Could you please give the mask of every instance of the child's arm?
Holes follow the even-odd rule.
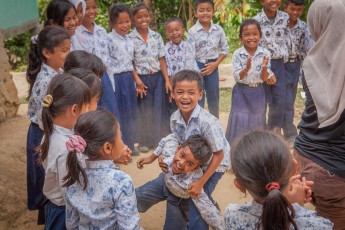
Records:
[[[163,57],[159,58],[160,66],[165,82],[166,93],[172,92],[172,88],[170,82],[170,81],[167,70],[167,66],[164,55]]]
[[[136,89],[137,97],[139,94],[142,99],[144,95],[145,97],[146,95],[147,89],[148,87],[143,83],[139,77],[135,68],[134,66],[133,71],[133,77],[136,84]]]
[[[220,54],[218,58],[215,62],[212,62],[206,63],[204,68],[202,70],[201,68],[201,73],[204,77],[205,76],[212,74],[219,65],[225,58],[226,56],[224,54]]]
[[[249,56],[246,62],[246,66],[243,68],[239,74],[240,78],[240,80],[242,80],[246,77],[248,73],[251,68],[252,56]]]
[[[145,163],[146,164],[150,164],[158,158],[158,156],[156,156],[156,155],[152,153],[150,156],[146,157],[144,157],[138,160],[137,163],[137,167],[140,169],[142,169]]]

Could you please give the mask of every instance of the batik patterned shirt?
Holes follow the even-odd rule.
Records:
[[[141,35],[137,31],[134,27],[134,30],[128,35],[134,44],[134,65],[136,70],[138,74],[142,75],[146,75],[155,73],[160,71],[160,63],[159,59],[165,56],[165,50],[163,40],[160,34],[149,29],[148,28],[147,42],[145,42]]]
[[[164,174],[165,178],[165,183],[170,192],[176,196],[185,199],[191,198],[200,213],[205,222],[209,224],[213,229],[224,230],[224,224],[222,216],[220,212],[213,203],[207,195],[203,189],[199,197],[197,198],[192,198],[191,197],[188,192],[188,186],[192,183],[199,180],[203,176],[203,172],[200,167],[186,174],[180,174],[174,175],[172,171],[172,165],[174,156],[179,145],[178,141],[174,134],[170,134],[164,138],[160,141],[159,145],[154,152],[156,156],[162,154],[163,160],[167,165],[168,172]]]
[[[258,21],[261,27],[262,33],[262,38],[260,44],[262,47],[270,51],[272,59],[284,59],[285,63],[288,59],[289,54],[288,53],[287,41],[288,33],[288,21],[289,17],[287,13],[278,10],[274,19],[270,20],[266,15],[263,8],[262,11],[253,18]]]
[[[209,60],[218,59],[219,55],[223,53],[226,57],[229,50],[229,46],[227,42],[226,36],[221,26],[211,23],[211,26],[208,32],[203,28],[198,20],[195,25],[191,27],[188,33],[188,41],[195,50],[196,61],[203,63],[205,63]]]
[[[230,230],[256,229],[256,225],[259,221],[260,217],[262,213],[262,205],[253,200],[252,203],[241,205],[234,204],[230,204],[227,208],[225,212],[225,229]],[[299,229],[308,230],[331,230],[333,225],[330,221],[324,218],[317,216],[315,211],[309,210],[301,206],[296,203],[292,204],[296,214],[294,219]],[[289,229],[294,229],[292,224]]]
[[[109,57],[107,65],[109,69],[109,70],[112,74],[116,74],[126,72],[132,72],[133,70],[134,45],[130,38],[129,39],[128,35],[123,36],[119,34],[113,29],[112,32],[108,33],[108,41]]]
[[[77,35],[73,35],[71,38],[71,45],[70,50],[71,52],[75,50],[83,50],[82,46],[80,45],[78,40],[76,36]]]
[[[230,167],[230,146],[228,142],[225,137],[220,121],[215,117],[206,111],[197,104],[193,111],[189,120],[186,124],[181,114],[180,110],[175,111],[172,115],[170,121],[170,126],[172,133],[174,133],[179,143],[183,143],[191,135],[199,134],[207,139],[211,147],[213,152],[217,152],[223,149],[224,156],[223,160],[217,168],[216,172],[223,172],[227,171]],[[202,168],[205,172],[211,160],[204,165],[202,165]]]
[[[97,55],[102,61],[105,66],[108,61],[109,56],[108,49],[108,43],[107,45],[108,38],[106,30],[103,28],[94,23],[94,28],[93,32],[92,32],[87,29],[82,25],[78,26],[76,30],[76,37],[82,49],[90,53]]]
[[[298,19],[297,23],[292,29],[288,28],[289,35],[288,44],[289,52],[289,56],[290,58],[294,58],[298,57],[302,60],[304,59],[311,48],[313,46],[314,42],[312,38],[306,23]]]
[[[236,81],[237,82],[245,84],[259,83],[263,82],[261,78],[262,68],[262,63],[265,57],[268,57],[270,60],[270,52],[262,47],[258,46],[253,56],[252,57],[251,63],[251,67],[244,79],[240,80],[240,72],[246,67],[247,61],[250,55],[249,54],[244,46],[242,46],[242,47],[236,50],[233,55],[233,75]],[[267,71],[270,77],[274,75],[270,68],[270,62],[268,62]]]
[[[172,77],[174,74],[182,70],[193,70],[198,71],[198,68],[196,64],[195,57],[195,53],[193,49],[190,44],[185,41],[180,41],[182,42],[178,45],[174,44],[171,40],[165,46],[165,55],[167,66],[168,76]]]
[[[139,225],[140,217],[137,208],[135,192],[132,179],[125,173],[116,169],[116,165],[111,160],[89,161],[87,160],[85,169],[88,180],[88,185],[85,191],[77,182],[65,189],[66,207],[66,225],[67,229],[110,229],[133,230],[142,229]]]
[[[47,90],[52,78],[57,74],[57,72],[49,66],[44,63],[43,63],[41,67],[41,69],[36,78],[35,82],[33,86],[31,95],[29,99],[27,116],[30,120],[32,122],[36,124],[41,124],[42,107],[43,109],[42,104],[47,92]]]

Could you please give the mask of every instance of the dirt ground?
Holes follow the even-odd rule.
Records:
[[[26,176],[26,138],[29,122],[26,116],[27,104],[22,104],[19,109],[18,114],[15,118],[6,121],[0,125],[0,229],[43,229],[43,226],[36,226],[36,221],[37,211],[27,211]],[[237,190],[233,184],[233,175],[228,171],[223,177],[217,186],[213,196],[218,202],[223,213],[228,203],[243,203],[252,199],[250,197],[246,197]],[[133,162],[127,166],[121,166],[123,171],[129,174],[132,178],[136,187],[141,185],[158,176],[160,170],[157,164],[148,165],[142,170],[136,169],[135,162],[140,157],[133,157]],[[165,211],[165,201],[151,208],[147,213],[141,215],[141,226],[147,229],[161,229],[164,223]],[[220,119],[225,130],[228,117],[228,113],[222,113]]]

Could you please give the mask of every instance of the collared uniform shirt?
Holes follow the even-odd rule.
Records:
[[[199,197],[195,198],[191,197],[188,192],[188,186],[192,183],[199,180],[202,177],[203,173],[202,169],[200,167],[186,174],[180,174],[174,175],[172,171],[172,165],[174,156],[179,145],[179,143],[174,133],[167,136],[160,141],[159,146],[155,149],[154,154],[157,156],[162,154],[163,160],[167,165],[168,172],[165,175],[165,183],[170,192],[176,196],[185,199],[191,198],[196,206],[205,222],[209,224],[213,229],[224,230],[224,224],[222,216],[220,212],[213,203],[207,195],[203,189]]]
[[[45,170],[45,179],[43,188],[43,192],[47,199],[56,205],[60,206],[65,205],[63,179],[67,175],[67,171],[66,160],[68,155],[68,151],[66,146],[66,142],[69,138],[69,136],[73,135],[73,130],[68,129],[57,125],[53,125],[53,131],[49,141],[50,144],[47,157],[42,164]]]
[[[85,191],[77,182],[65,189],[66,205],[66,225],[67,229],[122,229],[135,230],[142,229],[139,225],[140,217],[137,208],[137,203],[132,179],[125,173],[117,169],[115,164],[110,160],[90,161],[86,160],[86,175],[88,179],[88,186]]]
[[[134,65],[136,70],[138,74],[142,75],[146,75],[155,73],[160,71],[160,64],[159,59],[165,56],[165,50],[163,40],[160,34],[149,29],[148,28],[147,42],[145,42],[141,36],[135,28],[128,36],[133,41],[134,45]]]
[[[106,30],[103,28],[94,23],[94,28],[93,32],[92,32],[87,29],[82,25],[78,26],[76,30],[76,35],[75,35],[82,49],[90,53],[97,55],[102,61],[105,66],[108,61],[109,56],[108,49],[108,43],[107,45],[108,38]]]
[[[289,58],[294,58],[299,57],[302,61],[307,55],[307,54],[313,45],[314,43],[306,23],[298,19],[297,23],[291,30],[288,26],[289,37],[288,38]]]
[[[117,74],[125,72],[132,72],[133,70],[134,47],[134,45],[130,38],[129,39],[128,35],[123,36],[119,34],[113,29],[112,32],[108,33],[108,41],[109,57],[107,65],[109,69],[109,71],[113,74]]]
[[[83,50],[82,46],[80,45],[78,40],[76,36],[77,35],[73,35],[71,38],[71,46],[70,50],[71,52],[75,50]]]
[[[174,44],[171,40],[165,46],[165,57],[167,65],[168,76],[172,76],[176,73],[182,70],[192,70],[199,71],[195,59],[195,54],[194,50],[189,43],[185,41],[180,41],[182,42],[178,45]]]
[[[43,101],[46,95],[48,87],[53,77],[58,73],[53,69],[49,66],[44,63],[43,63],[41,67],[41,69],[37,76],[34,84],[32,89],[32,93],[29,99],[27,116],[30,120],[32,122],[36,124],[41,124],[42,106]]]
[[[180,110],[175,111],[172,115],[170,121],[170,126],[172,133],[174,133],[179,143],[183,143],[191,135],[199,134],[207,139],[212,149],[212,152],[223,150],[224,154],[223,160],[217,168],[216,172],[223,172],[227,171],[230,167],[230,146],[228,142],[225,137],[220,121],[215,117],[206,111],[197,104],[193,111],[189,120],[187,124],[185,122],[181,114]],[[206,171],[208,165],[212,158],[206,164],[201,166],[203,171]]]
[[[240,77],[240,73],[246,66],[247,61],[250,55],[247,51],[243,45],[242,47],[236,50],[233,55],[233,75],[236,81],[237,82],[245,84],[260,83],[264,82],[261,78],[262,68],[262,63],[264,59],[264,57],[268,57],[270,59],[270,53],[268,50],[258,46],[252,58],[251,63],[251,68],[248,72],[245,78],[241,80]],[[269,60],[267,68],[267,71],[270,77],[274,75],[270,68],[270,62]]]
[[[252,203],[241,205],[234,204],[230,204],[226,209],[225,214],[225,222],[226,230],[256,229],[256,225],[259,221],[259,219],[262,213],[262,205],[253,200]],[[332,222],[324,218],[317,216],[316,212],[307,209],[301,206],[296,203],[292,204],[296,214],[294,219],[299,229],[308,230],[331,230],[333,225]],[[294,229],[292,224],[289,229]]]
[[[211,23],[211,27],[207,33],[198,20],[195,25],[191,27],[188,33],[188,41],[195,50],[196,61],[203,63],[205,63],[209,60],[218,59],[220,54],[228,55],[229,47],[228,42],[227,44],[226,36],[221,26]]]
[[[270,51],[272,59],[284,59],[284,62],[287,62],[289,54],[288,53],[287,41],[288,33],[288,21],[289,17],[287,13],[277,10],[276,17],[272,20],[268,19],[263,8],[262,11],[253,18],[258,21],[260,24],[262,32],[262,38],[260,44],[262,47]]]

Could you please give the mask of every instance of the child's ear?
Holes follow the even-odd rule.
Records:
[[[112,148],[112,144],[108,142],[105,142],[103,146],[103,150],[106,155],[110,155],[111,153]]]
[[[71,112],[74,117],[78,117],[79,113],[79,109],[77,104],[73,104],[71,108]]]
[[[45,48],[43,48],[42,51],[42,53],[45,58],[46,59],[50,59],[52,52],[48,50]]]
[[[201,88],[199,92],[199,96],[198,100],[201,100],[203,96],[203,90]]]
[[[243,193],[246,193],[246,191],[244,187],[242,187],[242,186],[238,181],[236,177],[234,180],[234,184],[236,187],[237,188]]]

